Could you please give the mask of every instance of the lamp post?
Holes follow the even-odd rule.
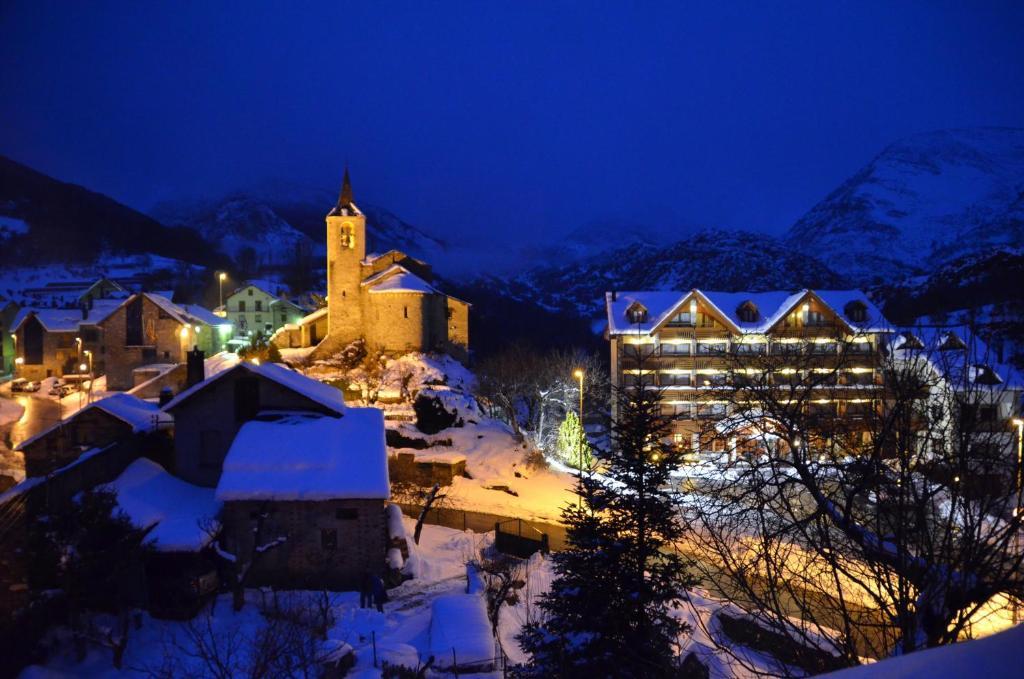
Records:
[[[223,308],[224,304],[223,295],[223,284],[227,277],[226,272],[221,272],[218,274],[219,290],[219,306],[226,317],[226,309]]]
[[[81,410],[83,406],[82,400],[83,398],[82,381],[80,379],[78,384],[79,398],[79,410]],[[80,377],[84,376],[86,374],[88,367],[86,363],[81,363],[79,366]]]
[[[76,352],[78,360],[81,360],[82,354],[83,343],[81,337],[75,337],[76,347]]]
[[[21,364],[21,362],[17,356],[17,337],[16,333],[10,333],[10,337],[12,338],[13,348],[13,355],[15,356],[14,363],[14,367],[15,377],[17,377],[16,370],[17,372],[17,366]]]
[[[1016,501],[1013,514],[1015,518],[1019,518],[1021,512],[1022,488],[1024,488],[1024,484],[1022,484],[1022,474],[1024,474],[1024,419],[1020,418],[1014,418],[1011,423],[1017,428],[1017,459],[1015,484],[1016,488]],[[1016,625],[1019,621],[1019,601],[1014,597],[1012,612],[1012,622]],[[1015,531],[1015,544],[1019,553],[1021,548],[1020,539],[1020,525],[1018,524]]]
[[[580,473],[582,475],[584,438],[583,437],[584,428],[583,424],[584,406],[584,380],[585,374],[583,370],[578,368],[574,370],[573,375],[579,382],[579,421],[581,429],[580,445],[578,467]]]
[[[94,379],[93,368],[93,356],[91,350],[86,350],[84,354],[88,361],[89,389],[87,397],[87,403],[91,403],[91,397]]]

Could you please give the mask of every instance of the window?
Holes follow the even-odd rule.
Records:
[[[807,316],[805,325],[811,327],[818,327],[826,325],[826,320],[824,315],[821,311],[809,310],[807,312]]]
[[[249,288],[247,291],[248,296],[253,296],[254,292],[252,288]]]
[[[661,354],[670,356],[674,355],[679,356],[685,356],[690,355],[690,351],[691,347],[690,343],[680,343],[682,344],[673,343],[671,344],[661,344]]]
[[[867,307],[862,301],[854,300],[847,304],[844,310],[846,315],[852,322],[863,323],[867,321]]]
[[[358,509],[354,508],[338,508],[336,511],[336,519],[341,520],[358,520]]]
[[[750,301],[746,301],[737,308],[737,315],[742,322],[753,323],[757,321],[759,314],[757,307]]]
[[[662,373],[659,377],[660,386],[690,386],[691,382],[691,375],[688,373]]]
[[[325,551],[333,551],[337,549],[337,530],[333,528],[321,528],[321,548]]]
[[[262,322],[262,315],[257,313],[255,316],[254,320],[257,324]]]
[[[408,314],[408,307],[406,306],[404,307],[403,308],[403,312],[404,318],[408,319],[409,315]]]
[[[761,355],[767,353],[767,344],[758,342],[759,343],[740,343],[735,345],[737,353],[743,355]]]
[[[715,326],[715,321],[713,317],[705,313],[698,313],[699,326],[705,328],[710,328]]]
[[[720,355],[725,353],[726,349],[726,342],[705,343],[697,343],[697,355]]]
[[[691,404],[669,404],[663,403],[660,408],[662,416],[683,419],[691,419]]]
[[[872,346],[869,340],[857,340],[848,345],[848,350],[850,353],[861,354],[868,354],[872,353]]]
[[[239,300],[238,303],[238,312],[245,312],[246,310],[246,302],[243,300]]]
[[[689,311],[685,311],[676,314],[670,317],[667,324],[670,326],[693,326],[693,316]]]
[[[647,321],[647,309],[639,304],[633,304],[627,311],[627,317],[631,323],[643,323]]]
[[[263,310],[262,307],[262,300],[255,300],[254,305],[254,309],[256,312],[260,312]]]
[[[834,342],[819,342],[811,344],[811,353],[816,354],[833,354],[837,353],[837,344]]]
[[[797,355],[801,353],[802,345],[798,342],[791,342],[789,343],[777,343],[772,345],[772,353],[780,355]]]

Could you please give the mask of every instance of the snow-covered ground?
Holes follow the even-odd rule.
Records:
[[[466,563],[492,542],[493,534],[481,535],[434,526],[424,526],[420,545],[410,544],[410,556],[406,566],[416,577],[391,590],[382,615],[372,608],[360,609],[358,592],[343,592],[330,594],[335,621],[327,635],[336,645],[347,644],[355,650],[357,664],[350,677],[381,677],[380,670],[374,668],[374,644],[379,666],[383,661],[415,667],[427,661],[433,649],[444,643],[436,626],[432,633],[432,611],[438,599],[466,593]],[[141,629],[132,631],[122,671],[114,670],[110,651],[93,646],[83,663],[76,663],[65,635],[56,629],[52,635],[55,651],[45,665],[29,667],[21,675],[22,679],[53,679],[69,677],[141,677],[160,666],[166,652],[174,652],[173,641],[188,647],[185,623],[155,619],[143,614]],[[195,620],[205,625],[208,618],[216,637],[225,642],[235,634],[248,641],[267,625],[260,611],[265,595],[255,589],[246,593],[246,605],[237,613],[233,612],[229,595],[222,595],[213,607],[200,612]],[[490,637],[490,628],[460,627],[458,620],[446,620],[445,633],[453,639],[464,639],[469,648],[482,646],[482,639]],[[279,593],[279,601],[294,600],[318,593]],[[406,529],[411,536],[414,521],[404,518]],[[464,657],[460,663],[472,660]]]
[[[0,426],[6,425],[16,421],[21,417],[24,411],[24,407],[19,404],[15,400],[8,398],[9,394],[5,392],[6,393],[0,394]]]

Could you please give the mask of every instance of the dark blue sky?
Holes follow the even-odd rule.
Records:
[[[741,3],[553,2],[265,3],[245,2],[4,2],[0,3],[0,152],[55,176],[79,182],[144,210],[159,200],[216,193],[275,177],[313,186],[336,186],[348,160],[359,198],[385,207],[446,239],[499,244],[555,235],[599,218],[634,220],[671,230],[688,224],[781,231],[888,143],[902,136],[938,128],[983,125],[1024,126],[1024,2]]]

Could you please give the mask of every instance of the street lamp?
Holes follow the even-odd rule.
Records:
[[[579,464],[578,468],[581,475],[582,474],[585,439],[583,432],[586,432],[583,425],[584,405],[584,378],[585,374],[582,369],[576,368],[573,373],[573,377],[579,381],[579,421],[581,430],[579,456]]]
[[[76,352],[79,359],[81,358],[82,352],[83,343],[81,337],[75,337],[75,341],[77,346]]]
[[[223,284],[227,277],[227,273],[223,272],[218,273],[219,291],[219,305],[222,311],[226,313],[226,309],[223,309],[224,304],[223,297]]]

